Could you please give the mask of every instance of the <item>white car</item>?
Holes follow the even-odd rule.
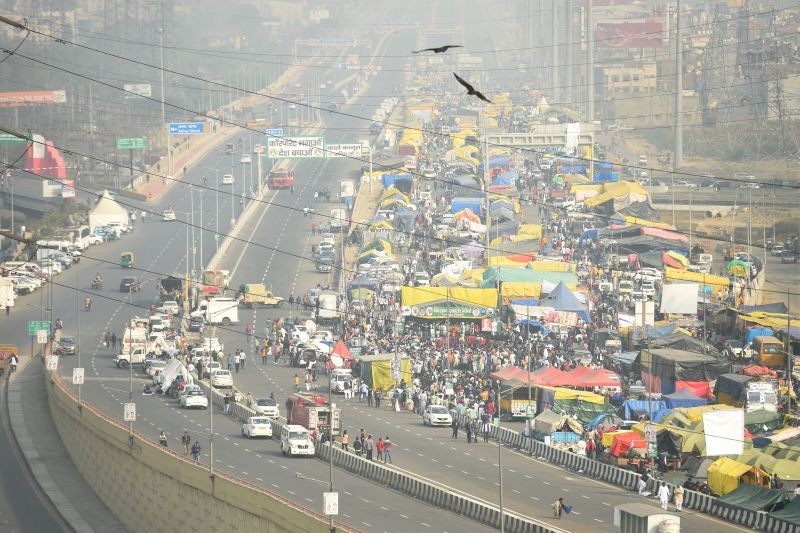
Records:
[[[322,237],[320,244],[323,243],[330,243],[331,246],[335,245],[336,239],[336,238],[335,234],[331,233],[324,233],[323,232]]]
[[[28,278],[21,276],[10,276],[9,279],[10,279],[17,294],[27,294],[31,293],[36,290],[40,286],[36,284]]]
[[[149,325],[150,331],[155,332],[159,332],[163,331],[170,325],[168,321],[164,320],[161,316],[154,315],[154,316],[149,317]]]
[[[326,341],[333,342],[334,340],[333,334],[329,331],[325,330],[316,330],[311,338],[312,341]]]
[[[634,276],[634,281],[639,282],[646,282],[653,283],[660,282],[663,277],[662,272],[654,268],[641,268]]]
[[[259,415],[265,416],[271,418],[277,418],[280,416],[278,404],[273,398],[258,398],[253,400],[250,407]]]
[[[243,164],[250,164],[252,161],[252,159],[250,155],[249,154],[245,154],[241,156],[240,162]]]
[[[53,275],[53,273],[57,274],[61,274],[64,269],[60,262],[48,258],[46,259],[42,259],[39,263],[43,270]]]
[[[654,284],[650,282],[644,282],[641,286],[641,292],[645,295],[649,297],[651,297],[655,295],[656,291]]]
[[[119,234],[124,233],[128,233],[133,229],[129,226],[121,222],[110,222],[105,225],[114,230]]]
[[[222,370],[222,364],[216,361],[211,362],[203,366],[203,370],[204,376],[212,377],[218,371]]]
[[[290,332],[290,337],[293,341],[303,343],[308,341],[310,337],[306,327],[302,325],[294,324]]]
[[[180,311],[180,307],[176,301],[163,301],[160,307],[157,308],[157,311],[164,314],[173,315],[177,315]]]
[[[234,183],[234,178],[232,174],[225,174],[222,179],[222,184],[225,185],[233,185]]]
[[[175,221],[176,219],[176,215],[175,211],[170,209],[167,209],[163,211],[162,216],[162,220],[165,221]]]
[[[233,388],[233,379],[232,375],[230,371],[226,369],[220,369],[211,374],[211,383],[212,387],[219,388]]]
[[[189,408],[198,407],[202,409],[208,409],[208,398],[201,388],[195,385],[193,386],[186,386],[184,390],[179,397],[179,403],[182,408]]]
[[[452,426],[452,418],[446,407],[439,405],[428,405],[423,414],[423,425],[440,426]]]
[[[419,271],[414,274],[414,278],[413,278],[415,286],[430,286],[430,277],[427,272]]]
[[[254,416],[248,418],[247,422],[242,425],[242,436],[249,438],[264,437],[271,438],[273,434],[271,420],[266,417]]]

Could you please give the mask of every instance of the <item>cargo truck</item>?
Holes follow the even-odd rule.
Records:
[[[239,300],[240,305],[255,309],[260,306],[271,307],[279,307],[284,303],[284,298],[275,296],[263,283],[255,283],[253,284],[244,284],[240,286],[239,291],[240,295]]]
[[[181,301],[183,297],[183,276],[177,274],[159,279],[159,297],[161,302],[168,301]]]
[[[238,322],[238,301],[233,298],[214,298],[210,300],[203,300],[199,303],[197,308],[191,313],[190,317],[203,317],[208,324],[220,324],[227,326]]]
[[[779,388],[777,380],[760,378],[735,373],[725,373],[717,377],[714,392],[718,403],[744,408],[748,412],[763,410],[777,413],[779,402],[778,392]]]
[[[295,178],[294,171],[284,168],[278,168],[270,171],[268,175],[267,184],[270,189],[284,189],[293,187]]]
[[[333,407],[323,397],[310,393],[297,392],[289,396],[286,401],[286,423],[300,425],[310,430],[321,429],[328,432],[332,425],[332,435],[339,435],[341,427],[341,408]]]

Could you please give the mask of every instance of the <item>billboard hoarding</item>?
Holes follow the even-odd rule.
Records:
[[[267,139],[267,157],[271,159],[294,158],[320,158],[324,157],[324,137],[320,136],[299,136],[295,137],[287,137],[279,138],[271,137]]]
[[[150,98],[152,95],[152,88],[151,84],[124,84],[123,88],[125,92],[125,99]]]
[[[76,192],[75,187],[74,180],[64,180],[61,184],[61,196],[63,199],[72,198],[76,198]]]
[[[596,48],[662,48],[665,35],[662,23],[658,21],[627,22],[601,22],[597,24],[594,40]]]
[[[66,90],[56,90],[54,91],[29,91],[7,92],[0,93],[0,107],[26,107],[31,106],[61,104],[66,103]]]
[[[358,158],[362,157],[363,149],[362,145],[358,143],[344,143],[340,144],[326,144],[326,157],[332,158],[339,157],[343,157]]]

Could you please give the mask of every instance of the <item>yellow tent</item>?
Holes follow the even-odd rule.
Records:
[[[574,271],[574,263],[570,263],[562,261],[533,261],[528,263],[528,267],[532,270],[536,271],[557,272],[569,272]]]
[[[462,282],[473,282],[479,284],[483,279],[485,268],[479,268],[473,269],[466,270],[462,272],[461,279]]]
[[[403,286],[401,290],[401,301],[403,306],[411,306],[420,305],[436,301],[447,300],[455,303],[459,303],[481,307],[489,307],[493,308],[497,306],[497,289],[472,288],[455,286],[447,287],[413,287]]]
[[[508,300],[517,299],[523,299],[527,298],[540,299],[542,290],[541,283],[529,282],[503,282],[501,285],[501,289],[500,293],[505,304]]]
[[[685,269],[689,266],[689,260],[683,255],[677,252],[673,251],[669,251],[665,253],[671,258],[681,264],[682,264]]]
[[[618,198],[630,197],[632,201],[646,201],[648,197],[647,191],[637,183],[625,181],[604,184],[603,193],[585,200],[586,207],[593,208],[608,201],[614,200]]]
[[[525,266],[526,260],[525,255],[521,261],[516,261],[508,257],[498,256],[494,256],[489,258],[487,262],[488,266],[505,266],[510,267],[517,268]]]
[[[675,230],[676,228],[670,224],[665,223],[661,222],[657,222],[632,216],[625,216],[624,219],[625,225],[636,225],[646,227],[658,228],[662,229],[671,230]]]
[[[740,478],[756,467],[733,460],[726,457],[722,457],[708,466],[707,474],[708,478],[708,485],[712,492],[721,496],[733,491],[740,486]]]
[[[584,175],[580,174],[565,174],[564,178],[566,182],[574,184],[583,184],[590,183],[590,178]]]
[[[554,399],[564,401],[580,399],[582,401],[600,405],[604,405],[606,402],[606,396],[593,393],[589,391],[576,390],[559,387],[541,387],[555,392]]]
[[[613,442],[615,436],[619,434],[626,433],[630,433],[630,430],[620,430],[622,431],[609,432],[603,433],[602,443],[605,448],[609,448]]]
[[[778,475],[781,479],[785,480],[800,481],[800,465],[796,460],[784,459],[779,459],[773,464],[771,469],[767,469],[767,471]]]
[[[519,235],[529,235],[534,238],[541,238],[542,234],[542,224],[532,224],[522,224],[519,229],[518,232]]]
[[[711,286],[713,291],[718,294],[724,293],[728,289],[729,279],[725,277],[707,274],[697,273],[665,266],[665,280],[688,281],[695,282]]]
[[[408,204],[410,199],[398,189],[393,186],[384,191],[378,198],[378,202],[381,202],[386,199],[397,195],[402,198],[405,203]]]

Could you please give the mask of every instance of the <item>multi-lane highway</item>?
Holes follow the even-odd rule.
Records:
[[[195,240],[199,239],[200,204],[196,186],[193,206],[188,185],[178,184],[157,204],[145,206],[156,213],[170,205],[178,212],[178,222],[164,222],[155,216],[119,241],[88,249],[82,262],[53,280],[53,317],[64,320],[65,334],[76,334],[80,328],[81,366],[86,368],[87,380],[80,393],[85,401],[117,418],[122,418],[122,403],[128,399],[129,372],[115,368],[111,351],[103,347],[100,339],[105,331],[115,331],[119,336],[128,314],[144,314],[157,295],[155,282],[160,275],[187,269],[186,223],[194,207]],[[354,164],[344,159],[298,161],[296,192],[284,191],[268,193],[267,201],[239,237],[250,243],[235,243],[225,258],[234,275],[233,283],[265,281],[280,295],[296,294],[324,279],[313,273],[313,263],[297,258],[309,254],[310,219],[303,216],[302,208],[312,204],[313,191],[327,185],[333,190],[338,178]],[[317,511],[322,509],[322,492],[327,489],[328,466],[317,460],[292,460],[282,457],[276,442],[248,441],[240,437],[240,424],[218,413],[214,414],[215,467],[258,484]],[[482,530],[478,525],[336,469],[333,479],[340,495],[341,519],[354,527],[367,530]],[[133,384],[139,417],[135,427],[156,440],[160,429],[168,433],[170,445],[177,447],[184,428],[202,444],[204,460],[208,461],[209,412],[203,411],[181,412],[172,400],[140,395],[144,381],[137,377]],[[329,142],[355,141],[366,133],[368,122],[347,116],[326,117],[324,134]],[[204,158],[184,179],[184,183],[200,186],[213,169],[220,169],[220,176],[230,165],[231,158],[220,149]],[[203,255],[206,262],[215,251],[216,193],[205,192],[203,203]],[[118,292],[119,280],[132,272],[116,266],[121,251],[133,251],[137,261],[132,273],[143,277],[142,291],[132,295],[130,306],[125,293]],[[239,325],[218,332],[226,342],[226,351],[236,347],[245,347],[244,324],[255,319],[260,327],[268,317],[264,312],[242,311]],[[15,324],[16,343],[26,347],[25,322],[40,317],[39,298],[33,295],[27,308],[25,296],[9,322]],[[91,313],[78,309],[84,294],[76,296],[75,285],[86,293],[91,277],[98,271],[105,277],[105,289],[93,295],[94,304]],[[363,101],[374,102],[377,96],[388,94],[399,73],[377,78]],[[229,231],[231,199],[227,194],[219,194],[219,226],[222,233]],[[388,49],[407,49],[413,42],[411,34],[395,36]],[[59,371],[67,377],[78,364],[77,357],[61,358]],[[198,243],[194,265],[191,257],[194,250],[189,246],[189,270],[200,268]],[[401,71],[402,61],[398,60],[389,70]],[[239,216],[238,198],[234,198],[235,217]],[[211,176],[207,185],[213,188],[215,179]]]

